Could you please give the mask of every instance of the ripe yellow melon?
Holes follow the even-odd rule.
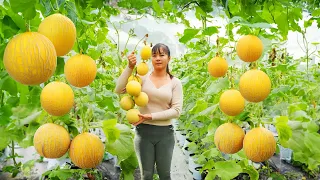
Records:
[[[56,116],[62,116],[66,114],[70,111],[74,104],[74,94],[72,88],[67,84],[63,82],[51,82],[45,86],[41,91],[40,100],[42,108],[51,115]]]
[[[245,99],[244,99],[239,91],[235,89],[229,89],[231,90],[227,90],[221,94],[219,104],[221,111],[230,116],[235,116],[239,114],[244,110],[245,106]]]
[[[135,105],[133,100],[132,97],[128,96],[123,96],[120,101],[120,106],[122,109],[127,110],[132,109],[134,106]]]
[[[41,125],[34,134],[33,143],[36,150],[39,154],[40,155],[46,158],[59,158],[66,154],[69,148],[71,140],[70,141],[70,136],[67,130],[62,126],[57,124],[51,123],[48,123]]]
[[[126,86],[126,89],[127,93],[131,95],[132,96],[139,96],[141,92],[141,84],[137,81],[129,81]]]
[[[135,123],[139,121],[140,119],[139,115],[137,114],[141,114],[140,113],[138,109],[131,109],[127,111],[126,116],[127,119],[129,123]]]
[[[137,67],[137,73],[142,76],[146,75],[148,72],[149,71],[148,66],[145,62],[141,62]]]
[[[256,36],[252,35],[246,35],[242,37],[241,37],[238,42],[236,48],[237,54],[242,61],[247,62],[253,62],[257,60],[261,57],[263,50],[263,44],[261,40]]]
[[[69,151],[69,155],[72,162],[77,166],[83,169],[94,168],[101,163],[102,160],[104,155],[104,149],[105,151],[104,145],[100,138],[96,135],[91,133],[85,132],[78,135],[72,140]]]
[[[149,100],[148,96],[145,92],[141,92],[139,96],[135,96],[134,99],[135,104],[141,107],[143,107],[147,105]]]
[[[264,100],[270,94],[271,90],[271,83],[270,79],[267,74],[260,70],[256,69],[251,69],[244,73],[240,78],[239,85],[239,89],[241,94],[247,101],[252,102],[259,102]]]
[[[49,16],[45,18],[44,19],[40,24],[38,28],[38,32],[44,35],[50,39],[54,45],[57,53],[57,56],[63,56],[67,54],[73,47],[75,43],[76,37],[76,28],[74,24],[68,17],[58,13]]]
[[[67,61],[64,68],[64,73],[67,80],[71,85],[77,87],[81,88],[90,85],[94,80],[96,76],[97,72],[97,67],[95,62],[90,56],[83,54],[78,54],[73,56],[69,59]]]
[[[265,128],[261,127],[256,127],[258,128],[254,128],[247,133],[244,138],[243,145],[244,151],[246,155],[251,161],[256,162],[262,162],[267,160],[273,156],[276,150],[276,142],[274,137],[271,131],[270,131]]]
[[[232,123],[224,123],[218,127],[214,135],[214,142],[216,146],[219,150],[220,151],[227,154],[232,154],[236,153],[242,149],[243,145],[243,141],[245,134],[243,129],[236,124]]]
[[[228,69],[228,64],[226,60],[227,59],[225,59],[221,57],[215,57],[211,59],[208,64],[208,71],[211,76],[216,77],[221,77],[225,75]]]
[[[138,81],[142,86],[142,80],[140,76],[135,76],[131,75],[128,79],[128,82],[133,80],[136,81]]]
[[[143,46],[140,53],[141,59],[146,60],[147,60],[151,57],[152,51],[151,47],[146,45],[144,46]]]
[[[10,40],[5,49],[4,54],[3,60],[4,66],[10,76],[16,81],[22,84],[27,85],[38,85],[47,81],[54,73],[56,69],[57,63],[57,55],[54,46],[50,40],[42,34],[35,32],[26,32],[17,35]]]

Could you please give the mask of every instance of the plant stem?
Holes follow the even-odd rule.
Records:
[[[147,37],[147,35],[144,35],[146,36],[142,36],[144,37],[139,40],[139,41],[136,45],[133,51],[135,52],[138,45],[143,39]]]
[[[16,162],[14,148],[15,148],[14,145],[14,141],[12,141],[11,145],[12,143],[11,149],[12,147],[12,158],[15,166],[17,166],[17,162]]]
[[[4,93],[2,89],[1,91],[1,100],[0,104],[1,102],[0,106],[1,108],[4,104],[4,101],[3,103],[4,97]]]

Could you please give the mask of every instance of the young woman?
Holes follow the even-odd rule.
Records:
[[[141,77],[142,81],[142,91],[148,95],[149,101],[147,105],[139,108],[140,113],[140,121],[134,124],[136,126],[135,145],[136,152],[139,162],[142,180],[153,180],[154,166],[156,164],[157,171],[161,180],[171,180],[171,165],[172,157],[175,141],[173,128],[171,124],[171,119],[179,117],[182,111],[183,99],[183,91],[181,81],[177,78],[171,75],[170,73],[168,64],[170,60],[170,50],[166,45],[159,43],[152,47],[152,60],[153,70],[146,75]],[[116,93],[125,93],[125,87],[130,76],[136,64],[136,58],[133,52],[128,57],[128,65],[119,78],[117,82]]]

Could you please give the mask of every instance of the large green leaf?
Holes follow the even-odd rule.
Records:
[[[292,131],[288,123],[289,120],[287,116],[280,116],[275,118],[276,122],[275,124],[279,137],[280,142],[283,147],[287,147],[287,141],[291,138],[292,134]]]
[[[134,173],[135,171],[138,167],[139,166],[138,161],[136,155],[136,154],[137,153],[133,152],[130,157],[121,162],[120,164],[122,171],[123,177],[124,175],[124,180],[134,180]]]
[[[242,170],[241,166],[234,161],[219,161],[214,164],[214,168],[216,169],[210,170],[206,178],[213,179],[215,179],[216,176],[218,176],[223,180],[229,180],[234,178],[239,175],[242,171]]]
[[[201,29],[185,29],[184,31],[184,35],[178,40],[182,43],[186,43],[192,39],[197,35],[200,30]]]
[[[117,127],[116,129],[117,120],[115,119],[111,119],[103,121],[103,128],[104,134],[105,134],[107,138],[107,142],[110,143],[114,143],[120,136],[120,131]]]
[[[10,3],[12,10],[16,13],[22,12],[23,15],[26,20],[30,20],[34,18],[36,15],[36,11],[35,6],[37,2],[37,0],[10,0]]]
[[[106,147],[107,151],[116,156],[117,156],[118,160],[118,163],[130,157],[134,151],[133,136],[133,134],[130,128],[127,126],[123,124],[117,124],[116,127],[120,132],[120,136],[112,143],[106,143]]]

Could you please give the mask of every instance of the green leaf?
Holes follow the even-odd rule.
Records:
[[[320,16],[320,8],[317,8],[319,9],[315,9],[314,12],[313,10],[311,15],[314,16]]]
[[[164,1],[163,8],[166,10],[164,11],[170,12],[168,11],[172,11],[172,6],[173,8],[172,2],[168,1]]]
[[[186,43],[195,37],[195,35],[197,35],[200,30],[201,29],[186,29],[184,30],[184,34],[179,40],[179,42],[184,43]]]
[[[227,88],[228,86],[229,88],[230,80],[229,82],[228,78],[224,77],[225,78],[220,78],[214,81],[207,89],[205,93],[205,95],[217,94],[221,91]]]
[[[286,116],[280,116],[275,118],[276,121],[275,126],[277,130],[279,137],[280,144],[284,147],[288,147],[287,142],[291,137],[292,135],[292,131],[289,125],[288,124],[289,118]]]
[[[286,12],[285,12],[283,13],[276,18],[275,19],[276,24],[278,25],[278,28],[281,32],[281,34],[285,40],[288,34],[289,29],[288,18],[288,17]]]
[[[134,175],[133,177],[136,168],[139,166],[137,156],[136,158],[136,154],[135,152],[131,154],[132,155],[120,163],[120,166],[125,180],[132,180],[130,179],[134,180]]]
[[[199,99],[198,101],[197,99],[196,105],[190,110],[189,111],[190,114],[196,114],[200,113],[200,112],[205,110],[206,108],[207,110],[208,104],[205,100],[201,99]]]
[[[0,80],[0,87],[1,89],[6,91],[11,95],[17,95],[17,85],[16,81],[14,81],[8,74],[6,77]]]
[[[244,22],[240,22],[239,24],[250,27],[255,28],[272,28],[272,26],[270,24],[266,23],[254,23]]]
[[[152,0],[152,5],[153,9],[156,13],[158,15],[162,14],[161,13],[161,8],[157,0]]]
[[[205,30],[204,28],[203,35],[207,35],[210,36],[219,32],[217,27],[215,26],[209,26],[211,27],[207,27]]]
[[[10,121],[10,116],[12,115],[11,106],[9,105],[5,105],[1,107],[0,110],[0,126],[4,126],[8,124]]]
[[[318,132],[314,132],[310,133],[308,132],[306,133],[305,134],[304,143],[310,151],[314,154],[319,154],[320,152],[320,145],[319,147],[320,141],[320,134],[316,133]]]
[[[69,169],[60,169],[56,170],[52,170],[49,175],[48,177],[49,179],[52,178],[58,178],[60,180],[67,180],[73,177],[74,175],[72,169],[71,170]]]
[[[20,83],[17,83],[18,90],[20,94],[20,104],[27,104],[28,102],[28,100],[27,95],[29,94],[29,90],[27,85],[24,85]]]
[[[111,143],[106,143],[106,150],[113,155],[117,156],[118,160],[118,163],[130,157],[134,151],[133,133],[129,127],[123,124],[117,124],[116,127],[120,131],[120,135],[119,138],[117,138],[115,142]]]
[[[1,133],[0,140],[0,151],[1,151],[7,147],[10,142],[10,133],[7,132],[5,127],[1,127],[0,125],[0,135]]]
[[[237,163],[242,167],[243,171],[243,173],[247,173],[250,177],[251,180],[258,180],[259,178],[259,173],[255,168],[254,166],[250,165],[249,164],[247,160],[245,159],[246,160],[242,160]],[[243,150],[239,151],[242,152],[245,158],[245,154]]]
[[[22,12],[23,15],[26,20],[30,20],[34,18],[36,14],[36,11],[35,6],[37,2],[37,0],[9,0],[11,7],[13,11],[13,12],[17,13]]]
[[[319,130],[319,126],[316,122],[312,121],[311,121],[307,124],[307,128],[309,132],[318,132]]]
[[[218,176],[223,180],[229,180],[234,178],[239,175],[242,171],[242,169],[240,165],[239,165],[234,161],[218,161],[220,162],[216,162],[214,166],[216,168],[213,170],[209,170],[208,176],[212,178],[209,179],[213,179],[217,176]]]
[[[89,0],[88,3],[92,8],[98,8],[99,9],[103,7],[103,5],[104,1],[102,0]]]
[[[19,28],[16,24],[11,17],[6,15],[3,19],[1,25],[2,23],[2,32],[4,36],[4,38],[8,39],[11,38],[17,34],[19,30]],[[2,46],[4,52],[6,46]],[[3,58],[2,55],[1,58]]]
[[[116,128],[117,120],[115,119],[111,119],[103,121],[103,128],[102,126],[105,135],[106,135],[108,143],[114,143],[120,136],[120,130]]]

